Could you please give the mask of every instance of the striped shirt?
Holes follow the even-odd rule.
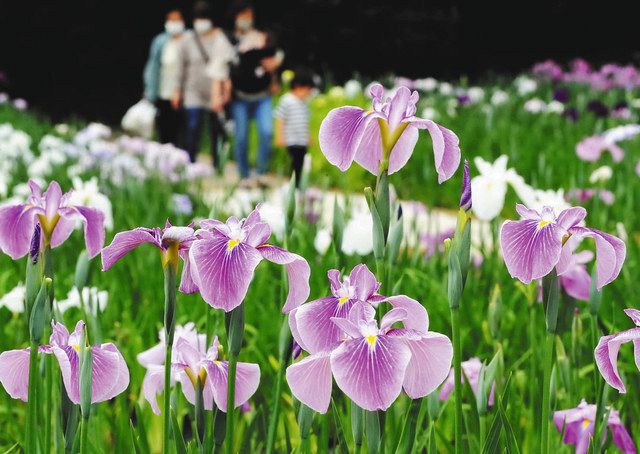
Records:
[[[275,117],[283,122],[284,136],[285,142],[287,146],[307,146],[309,142],[309,119],[310,115],[308,105],[306,101],[302,100],[291,93],[287,93],[281,97],[275,111]]]

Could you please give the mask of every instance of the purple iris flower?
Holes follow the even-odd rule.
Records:
[[[149,243],[161,250],[163,267],[168,263],[172,263],[177,267],[178,256],[185,261],[180,286],[180,290],[186,293],[191,293],[197,290],[192,283],[187,259],[188,249],[196,238],[194,229],[190,226],[184,227],[176,227],[171,225],[167,219],[164,229],[141,227],[117,233],[109,246],[105,247],[102,252],[102,270],[106,271],[125,255],[142,244]]]
[[[0,206],[0,249],[15,260],[22,257],[28,253],[35,225],[39,224],[41,228],[42,238],[46,246],[54,248],[63,243],[71,234],[80,220],[84,225],[84,234],[87,251],[90,258],[98,254],[102,248],[105,237],[104,214],[98,209],[68,204],[70,192],[63,194],[59,185],[56,181],[52,181],[47,189],[43,194],[39,185],[32,180],[28,183],[31,190],[31,195],[26,204]]]
[[[604,103],[599,100],[594,100],[587,102],[586,110],[592,113],[597,117],[602,118],[609,116],[609,109]]]
[[[564,429],[563,443],[569,445],[575,445],[575,454],[587,454],[591,438],[594,436],[594,431],[596,415],[596,405],[589,404],[583,399],[577,407],[572,409],[562,410],[554,412],[553,419],[557,429],[561,434]],[[618,411],[610,409],[607,425],[611,432],[614,444],[625,454],[634,454],[637,452],[633,441],[630,435],[622,423]]]
[[[309,285],[310,267],[303,257],[267,243],[271,233],[269,225],[261,220],[258,207],[246,219],[240,220],[231,216],[226,223],[211,219],[200,222],[200,228],[196,233],[196,239],[190,247],[188,265],[184,268],[190,268],[191,291],[199,290],[202,297],[212,307],[230,311],[242,303],[257,266],[263,259],[286,266],[289,284],[289,292],[282,312],[287,313],[304,302],[310,293]],[[190,289],[181,286],[181,290],[186,292]],[[185,283],[185,273],[183,273],[183,283]]]
[[[579,118],[579,114],[578,110],[574,107],[569,107],[571,108],[565,108],[564,112],[563,110],[562,116],[572,121],[572,122],[576,122]]]
[[[634,354],[636,367],[640,370],[640,310],[634,309],[625,309],[626,315],[630,317],[636,327],[614,334],[601,337],[595,350],[595,357],[598,368],[607,383],[621,393],[626,393],[626,388],[620,377],[618,372],[617,361],[620,346],[624,343],[633,341],[634,347]]]
[[[182,326],[176,326],[171,363],[171,386],[179,382],[186,399],[195,406],[195,386],[199,380],[203,388],[203,402],[206,410],[212,410],[215,406],[226,413],[227,409],[227,376],[228,362],[220,360],[218,356],[221,349],[217,337],[213,341],[210,347],[206,349],[206,335],[197,333],[192,322]],[[165,340],[163,330],[159,332],[160,342],[150,349],[140,353],[136,359],[147,369],[142,386],[143,394],[157,416],[161,413],[156,396],[163,391],[164,381]],[[260,377],[260,370],[257,364],[238,362],[236,374],[236,391],[234,401],[236,408],[246,403],[258,388]]]
[[[458,167],[460,159],[459,139],[454,133],[430,120],[416,117],[416,105],[420,95],[415,91],[411,92],[407,87],[399,87],[392,98],[384,98],[384,88],[379,84],[374,84],[369,91],[373,101],[373,107],[368,111],[356,106],[345,106],[331,110],[321,124],[319,135],[320,148],[330,163],[336,166],[342,171],[346,171],[354,161],[376,176],[386,170],[391,174],[401,169],[407,162],[413,152],[418,139],[418,129],[427,129],[433,142],[435,165],[440,183],[450,178]]]
[[[337,346],[344,338],[344,334],[340,327],[333,322],[332,318],[347,318],[353,306],[358,303],[364,303],[377,307],[379,303],[384,301],[388,302],[395,308],[400,307],[406,310],[409,315],[408,328],[413,329],[420,329],[429,323],[423,306],[418,302],[404,295],[387,297],[376,293],[381,285],[376,279],[375,275],[362,263],[353,268],[350,274],[340,279],[340,271],[333,269],[327,272],[331,290],[331,295],[306,303],[295,309],[290,314],[289,321],[290,327],[295,339],[301,339],[300,346],[307,351],[314,351],[329,350]]]
[[[468,380],[474,394],[477,395],[481,369],[482,369],[482,363],[479,358],[475,357],[461,363],[462,371],[463,369],[462,383]],[[447,400],[454,389],[455,380],[454,379],[454,370],[452,368],[441,388],[439,396],[440,400]],[[488,401],[488,405],[491,406],[494,404],[494,395],[495,381],[492,385]]]
[[[330,319],[342,332],[340,341],[330,349],[317,348],[317,343],[306,344],[303,339],[309,340],[310,336],[296,337],[296,341],[311,354],[288,367],[286,373],[287,381],[295,397],[315,411],[326,413],[330,402],[333,377],[341,390],[357,405],[367,410],[386,410],[396,399],[403,389],[411,399],[423,397],[435,390],[445,379],[451,366],[453,350],[449,338],[441,334],[428,331],[428,317],[425,309],[421,306],[423,313],[418,319],[413,319],[407,310],[401,307],[395,307],[384,315],[379,326],[375,319],[375,310],[371,304],[356,302],[346,318],[334,317]],[[293,336],[298,336],[308,325],[300,324]],[[403,328],[393,328],[394,323],[403,323]]]
[[[615,279],[619,274],[626,255],[626,244],[615,236],[593,229],[580,226],[587,214],[583,207],[573,207],[563,210],[557,217],[552,208],[545,206],[541,213],[519,204],[515,208],[522,218],[518,221],[505,221],[501,229],[500,238],[503,255],[509,273],[526,284],[535,279],[539,279],[550,273],[555,267],[559,277],[568,271],[571,263],[572,244],[566,240],[570,237],[593,237],[596,244],[596,285],[598,290]]]
[[[561,87],[553,91],[553,99],[562,103],[566,103],[569,101],[570,95],[569,89],[565,87]]]
[[[122,355],[115,345],[110,342],[91,346],[92,360],[92,403],[109,400],[126,390],[129,384],[129,371]],[[39,353],[54,354],[59,364],[64,385],[70,400],[76,404],[80,403],[79,375],[79,361],[80,342],[82,338],[85,324],[80,320],[71,334],[63,324],[52,321],[52,332],[49,345],[43,345],[38,348]],[[29,381],[29,348],[16,350],[6,351],[0,354],[0,381],[11,397],[27,401]]]
[[[619,162],[624,158],[625,151],[614,142],[607,140],[604,135],[595,135],[593,136],[587,137],[579,142],[576,146],[576,152],[579,158],[585,161],[597,161],[601,156],[604,151],[609,151],[611,154],[614,161]]]

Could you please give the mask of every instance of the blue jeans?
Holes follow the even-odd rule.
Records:
[[[249,123],[252,118],[256,120],[259,139],[257,162],[256,166],[258,175],[265,174],[268,170],[271,150],[273,131],[272,103],[270,95],[257,100],[247,101],[249,100],[236,99],[231,106],[232,114],[235,124],[235,157],[241,178],[247,178],[249,174],[248,151],[248,143]]]

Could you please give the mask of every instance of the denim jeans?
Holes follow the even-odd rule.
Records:
[[[272,102],[270,95],[259,99],[248,101],[249,100],[236,99],[232,104],[232,115],[235,125],[235,157],[241,178],[247,178],[249,174],[248,151],[248,143],[249,123],[252,118],[256,120],[259,139],[257,162],[256,166],[258,175],[265,174],[268,170],[271,150],[273,131]]]
[[[199,148],[201,139],[203,116],[207,115],[210,128],[211,140],[211,149],[213,166],[217,168],[219,164],[219,155],[218,144],[219,140],[225,141],[225,132],[218,115],[205,108],[192,107],[185,109],[186,120],[185,139],[185,149],[188,152],[192,162],[195,162]]]

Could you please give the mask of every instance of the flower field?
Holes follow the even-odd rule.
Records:
[[[138,452],[397,452],[616,452],[635,453],[640,439],[640,314],[638,300],[640,265],[640,69],[609,64],[595,69],[579,59],[566,68],[547,61],[514,78],[492,79],[483,84],[390,78],[380,84],[354,80],[327,89],[311,100],[313,140],[300,191],[289,186],[286,154],[278,152],[272,164],[278,186],[254,190],[222,184],[206,161],[191,163],[185,151],[124,133],[101,124],[77,121],[54,125],[18,99],[0,96],[0,378],[0,452]]]

